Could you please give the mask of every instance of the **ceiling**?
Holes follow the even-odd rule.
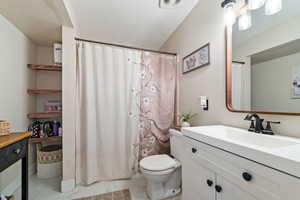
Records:
[[[133,46],[142,48],[155,49],[155,50],[159,49],[180,24],[198,2],[198,0],[182,0],[180,4],[174,9],[163,9],[159,8],[159,0],[71,0],[70,3],[72,10],[76,29],[78,37],[86,39],[118,44]]]
[[[300,39],[298,39],[284,44],[279,46],[274,47],[264,51],[258,53],[253,55],[251,55],[251,65],[259,64],[260,63],[275,59],[286,56],[298,53],[300,52]]]
[[[61,41],[61,25],[72,26],[71,20],[67,14],[67,11],[63,0],[5,0],[0,2],[0,14],[4,16],[36,44],[44,46],[51,46],[54,42]]]

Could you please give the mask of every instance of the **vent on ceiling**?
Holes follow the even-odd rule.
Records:
[[[181,0],[159,0],[159,7],[165,9],[171,9],[175,7],[180,4]]]

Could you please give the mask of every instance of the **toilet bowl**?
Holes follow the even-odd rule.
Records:
[[[156,155],[150,156],[145,158],[140,161],[140,170],[143,175],[147,181],[147,194],[151,200],[159,200],[174,196],[181,192],[181,165],[179,161],[176,157],[178,151],[174,151],[178,146],[173,144],[178,144],[181,133],[179,132],[172,131],[170,131],[171,135],[171,154],[175,157],[174,159],[168,155],[162,154],[164,155]]]
[[[145,158],[140,161],[140,169],[147,181],[147,194],[151,200],[159,200],[173,196],[177,195],[182,190],[180,189],[181,183],[180,176],[181,171],[181,167],[180,163],[176,160],[167,155],[156,155],[150,156]]]

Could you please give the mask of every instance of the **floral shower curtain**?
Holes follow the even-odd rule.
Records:
[[[139,158],[141,159],[150,155],[169,153],[170,149],[169,136],[168,130],[174,121],[175,108],[176,80],[176,58],[173,56],[150,53],[142,53],[141,77],[140,110],[140,128],[141,128],[139,136],[140,141],[139,144]]]
[[[174,120],[176,80],[176,56],[160,54],[85,42],[79,42],[77,46],[77,72],[76,145],[76,182],[90,184],[99,181],[129,178],[138,170],[138,161],[142,158],[151,155],[169,152],[169,137],[168,130]]]

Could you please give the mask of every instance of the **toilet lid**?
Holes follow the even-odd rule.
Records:
[[[167,155],[163,154],[164,155],[156,155],[150,156],[145,158],[140,161],[140,166],[144,169],[152,171],[161,171],[169,169],[175,167],[177,163],[176,162],[176,161]]]

